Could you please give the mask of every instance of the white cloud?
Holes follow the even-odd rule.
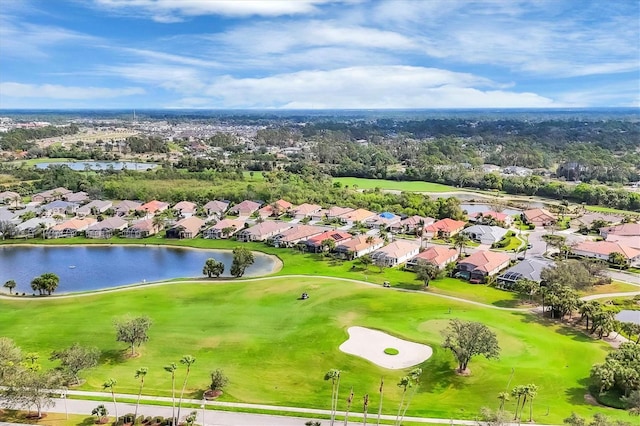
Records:
[[[132,48],[117,48],[117,50],[152,60],[157,60],[161,62],[169,62],[200,67],[218,68],[222,66],[219,62],[189,56],[179,55],[156,51],[152,50]]]
[[[39,59],[51,56],[50,49],[55,46],[67,43],[82,44],[87,44],[96,43],[99,39],[95,37],[60,27],[55,26],[26,23],[22,23],[18,20],[12,17],[4,15],[0,17],[0,46],[3,56],[26,58],[30,59],[33,58]]]
[[[109,10],[141,14],[150,17],[156,21],[162,23],[178,22],[184,17],[189,17],[207,15],[221,15],[235,17],[243,17],[256,16],[273,17],[287,15],[294,15],[314,13],[318,11],[318,6],[328,3],[341,2],[338,0],[225,0],[93,0],[96,5]]]
[[[515,107],[545,107],[558,106],[552,100],[533,93],[518,93],[494,89],[499,86],[489,80],[469,74],[453,72],[437,69],[401,66],[380,66],[343,68],[329,71],[304,71],[261,78],[236,78],[228,76],[219,79],[207,89],[206,94],[212,97],[212,106],[235,108],[308,108],[312,109],[329,108],[438,108]]]
[[[48,84],[26,84],[14,82],[2,82],[0,85],[0,100],[4,97],[19,98],[65,99],[73,99],[77,100],[96,99],[112,98],[144,94],[144,89],[135,87],[117,88],[91,87],[67,86]]]
[[[195,93],[203,89],[205,86],[203,82],[204,77],[201,72],[194,68],[155,63],[130,63],[132,64],[109,66],[102,66],[94,68],[94,74],[113,76],[141,83],[148,84],[170,90],[177,91],[181,93]]]

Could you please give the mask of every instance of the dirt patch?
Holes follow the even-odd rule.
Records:
[[[461,370],[455,369],[455,371],[456,375],[461,376],[462,376],[466,377],[471,375],[471,370],[468,368],[467,368],[463,371],[459,371]]]
[[[598,402],[595,398],[594,396],[589,393],[584,394],[584,398],[585,402],[591,405],[596,406],[604,406]]]

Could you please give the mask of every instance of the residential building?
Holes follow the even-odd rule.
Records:
[[[269,220],[241,230],[236,233],[236,237],[238,241],[248,242],[251,241],[264,241],[294,226],[287,222]]]
[[[127,216],[137,210],[142,204],[142,203],[135,201],[127,200],[123,200],[115,206],[115,211],[116,215],[121,216]]]
[[[63,196],[62,199],[66,201],[81,204],[89,200],[89,197],[87,193],[83,191],[78,191],[80,192],[75,192],[69,193]]]
[[[532,224],[538,227],[549,226],[555,224],[557,221],[557,217],[549,212],[548,210],[540,208],[534,208],[522,212],[521,216],[524,222],[528,224]]]
[[[221,218],[227,210],[229,206],[229,202],[223,201],[213,200],[215,201],[211,201],[204,205],[204,209],[208,217],[215,216]]]
[[[156,234],[157,230],[153,223],[153,219],[141,219],[130,226],[122,232],[121,236],[128,238],[145,238],[150,236]]]
[[[510,262],[510,257],[506,254],[501,252],[485,251],[477,251],[468,257],[460,260],[455,268],[454,276],[467,279],[472,283],[484,283],[488,277],[495,275],[508,266]]]
[[[93,218],[74,218],[55,225],[45,231],[45,237],[51,239],[75,237],[79,233],[87,230],[89,226],[97,222],[97,220]]]
[[[389,212],[383,212],[365,221],[365,226],[376,229],[387,229],[389,226],[400,223],[401,217]]]
[[[197,204],[187,201],[182,201],[177,203],[173,206],[173,210],[177,212],[181,218],[187,218],[191,217],[195,215],[197,211]]]
[[[309,251],[318,252],[322,251],[322,243],[326,240],[334,240],[336,247],[340,244],[348,241],[352,239],[353,235],[349,233],[344,231],[334,230],[329,230],[308,239],[306,242]]]
[[[58,223],[53,218],[45,217],[35,217],[17,225],[15,238],[34,238],[40,233],[45,231]]]
[[[246,223],[244,219],[222,219],[212,226],[206,229],[203,233],[203,238],[208,239],[221,239],[228,238],[232,236],[244,228]]]
[[[397,266],[407,261],[415,256],[419,253],[420,245],[416,243],[401,239],[396,239],[395,241],[375,251],[371,256],[376,265],[381,265],[389,267]]]
[[[93,214],[94,212],[97,214],[101,214],[112,208],[113,204],[111,201],[98,200],[94,200],[78,208],[76,212],[77,216],[85,216]]]
[[[613,224],[617,224],[621,222],[624,218],[616,215],[597,212],[590,212],[578,217],[571,220],[571,225],[576,228],[584,227],[591,228],[596,222],[596,226],[601,226],[605,225],[610,227]]]
[[[396,233],[409,234],[413,234],[418,235],[423,231],[425,227],[434,223],[436,219],[428,217],[423,217],[416,215],[414,215],[401,220],[401,221],[393,224],[389,227],[391,232]]]
[[[50,217],[55,215],[59,215],[63,216],[67,215],[75,215],[79,205],[75,203],[60,200],[56,200],[42,206],[43,211],[45,215]]]
[[[309,225],[295,224],[294,226],[281,232],[273,238],[273,245],[276,247],[294,247],[298,242],[306,241],[310,238],[320,234],[327,230],[327,228]]]
[[[191,216],[186,218],[179,220],[176,224],[166,231],[166,238],[191,239],[196,237],[205,223],[205,221],[195,216]]]
[[[21,203],[21,197],[18,193],[10,191],[2,191],[4,192],[0,192],[0,204],[6,204],[10,205],[14,207],[18,207]]]
[[[290,210],[295,219],[302,219],[306,217],[310,217],[315,213],[319,212],[322,208],[320,205],[304,203]]]
[[[337,218],[342,215],[354,211],[354,209],[346,207],[334,206],[327,209],[323,209],[311,215],[312,220],[332,220]]]
[[[508,227],[513,223],[513,219],[511,216],[504,213],[492,211],[487,211],[483,212],[476,212],[469,214],[469,222],[477,223],[482,224],[486,224],[487,219],[491,219],[492,221],[504,223],[505,226]]]
[[[236,215],[240,217],[249,217],[260,208],[261,204],[257,202],[249,200],[245,200],[240,203],[228,209],[228,213]]]
[[[634,266],[640,264],[640,250],[627,246],[617,242],[607,241],[584,241],[571,247],[571,251],[574,255],[608,261],[610,254],[616,252],[622,254],[627,261],[629,265]]]
[[[336,248],[336,252],[340,253],[344,256],[350,259],[358,258],[367,254],[371,253],[384,246],[384,240],[376,236],[364,235],[357,235],[350,240],[339,244]]]
[[[54,189],[46,191],[41,192],[33,195],[31,199],[34,202],[42,203],[45,202],[49,202],[62,199],[63,196],[72,192],[73,191],[63,187],[59,187]]]
[[[626,236],[622,235],[608,234],[606,240],[606,241],[610,242],[614,242],[633,248],[640,250],[640,236]]]
[[[356,222],[363,223],[372,218],[376,216],[376,213],[369,211],[365,209],[360,208],[358,209],[349,211],[345,213],[338,216],[338,217],[343,224],[353,226]]]
[[[498,226],[474,225],[469,227],[462,230],[461,233],[468,235],[471,240],[484,244],[490,245],[495,243],[501,240],[508,232],[508,230]]]
[[[603,238],[607,239],[609,235],[623,236],[636,237],[640,238],[640,223],[626,223],[623,224],[601,228],[600,230],[600,234]]]
[[[522,279],[526,279],[540,283],[541,281],[541,273],[543,269],[551,267],[552,263],[535,259],[526,259],[522,261],[504,271],[502,274],[497,277],[497,284],[502,287],[507,288],[512,288],[517,281]]]
[[[169,203],[164,202],[156,200],[151,201],[146,203],[139,206],[135,211],[141,211],[146,212],[145,218],[151,218],[156,214],[164,211],[169,208]]]
[[[450,238],[452,237],[464,229],[466,222],[462,221],[454,220],[449,218],[445,218],[437,221],[425,227],[425,231],[428,237],[433,238]]]
[[[108,218],[100,222],[95,223],[88,227],[85,233],[87,238],[104,239],[108,239],[122,231],[127,228],[128,222],[121,218],[122,217],[114,217]]]
[[[434,265],[443,270],[449,263],[455,262],[458,257],[458,251],[449,247],[438,245],[433,245],[420,253],[408,261],[406,265],[409,270],[414,267],[421,261],[425,261]]]

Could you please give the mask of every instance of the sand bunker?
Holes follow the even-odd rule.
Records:
[[[343,352],[361,357],[381,367],[389,369],[401,369],[410,367],[419,364],[432,356],[433,351],[429,346],[407,341],[394,337],[383,332],[356,326],[348,328],[349,339],[342,344],[339,348]],[[387,348],[394,348],[400,352],[396,355],[388,355],[383,352]]]

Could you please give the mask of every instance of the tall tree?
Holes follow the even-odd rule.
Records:
[[[79,343],[75,343],[66,349],[53,351],[49,360],[59,360],[61,364],[61,368],[68,384],[72,385],[80,383],[79,372],[86,369],[97,366],[100,356],[100,350],[95,347],[83,347]]]
[[[9,280],[4,283],[3,287],[9,289],[10,294],[12,294],[13,290],[16,286],[17,285],[15,281],[13,280]]]
[[[432,263],[421,259],[417,263],[414,268],[416,274],[418,279],[424,282],[424,286],[425,288],[429,286],[429,282],[437,277],[440,272],[438,267]]]
[[[164,370],[170,373],[171,374],[172,392],[172,426],[175,426],[176,422],[175,409],[175,375],[177,370],[177,366],[174,362],[164,367]]]
[[[411,379],[413,389],[405,406],[399,421],[399,425],[401,425],[408,409],[418,389],[420,382],[420,378],[422,374],[422,368],[416,367],[410,371],[409,375],[410,381]]]
[[[213,257],[206,260],[202,273],[210,278],[214,275],[217,279],[224,271],[225,266],[223,262],[216,261]]]
[[[137,419],[137,416],[142,390],[144,386],[144,381],[146,376],[148,372],[148,368],[146,367],[141,367],[137,369],[134,377],[140,380],[139,392],[138,394],[135,411],[134,415],[134,419]]]
[[[191,355],[185,355],[181,358],[180,363],[186,366],[186,371],[180,396],[178,406],[178,411],[177,418],[180,419],[181,406],[189,375],[191,367],[195,362],[197,360]]]
[[[115,321],[114,325],[116,330],[116,341],[121,341],[129,344],[131,349],[131,356],[135,356],[135,347],[149,340],[148,331],[152,324],[152,322],[150,318],[146,316],[140,316],[138,317],[125,317]]]
[[[14,405],[28,409],[35,407],[38,418],[41,418],[43,409],[54,406],[53,395],[49,390],[56,389],[61,383],[60,376],[51,370],[45,371],[33,368],[22,368],[14,379],[5,390],[3,397]]]
[[[336,413],[339,388],[340,376],[341,372],[336,369],[331,369],[324,375],[324,380],[330,380],[332,384],[331,405],[330,424],[334,425]]]
[[[404,404],[404,400],[406,395],[407,389],[412,386],[412,382],[410,376],[407,375],[400,378],[400,380],[397,385],[398,387],[402,388],[402,395],[397,415],[395,420],[394,425],[399,426],[400,424],[400,417],[402,409]]]
[[[458,362],[458,366],[457,371],[461,373],[465,372],[468,364],[473,356],[480,355],[488,359],[494,358],[498,358],[500,351],[496,335],[486,325],[476,322],[466,322],[456,319],[449,321],[448,327],[442,332],[445,339],[443,343],[444,348],[451,350]]]
[[[246,248],[239,246],[233,249],[233,259],[231,267],[231,275],[235,277],[241,277],[244,273],[247,267],[248,267],[254,263],[254,256],[252,252]]]
[[[116,399],[115,395],[114,388],[117,383],[116,379],[110,378],[108,380],[103,383],[103,389],[106,390],[108,389],[111,393],[114,405],[114,412],[116,420],[118,419],[118,415]]]
[[[34,291],[38,291],[41,296],[46,292],[49,296],[55,291],[58,286],[59,282],[59,278],[56,274],[50,273],[45,273],[35,278],[31,281],[31,286]]]
[[[458,248],[459,250],[459,257],[462,257],[462,253],[463,249],[467,246],[470,241],[469,237],[466,233],[460,232],[453,236],[453,244],[454,248]]]

